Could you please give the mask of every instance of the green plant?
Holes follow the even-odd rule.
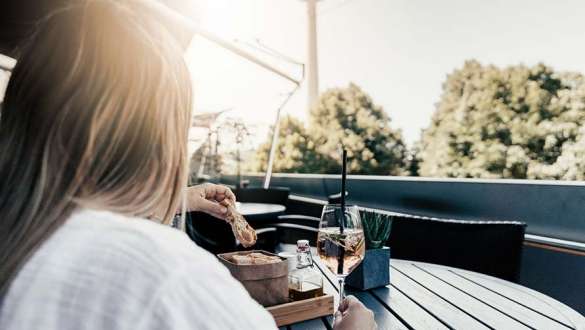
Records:
[[[377,249],[382,247],[387,240],[389,236],[391,231],[392,219],[390,215],[384,214],[378,212],[372,211],[360,211],[361,215],[364,231],[367,249]]]

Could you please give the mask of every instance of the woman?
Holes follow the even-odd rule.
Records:
[[[243,288],[214,257],[196,246],[183,234],[167,225],[184,203],[189,210],[201,210],[222,218],[225,209],[217,202],[234,198],[230,190],[213,184],[187,189],[187,134],[190,123],[191,97],[190,78],[178,46],[170,33],[157,19],[157,14],[142,1],[86,0],[57,11],[43,21],[22,48],[8,85],[0,119],[0,329],[275,329],[274,321],[264,309],[252,300]],[[356,299],[347,299],[342,306],[337,328],[370,328],[374,325],[372,315]]]

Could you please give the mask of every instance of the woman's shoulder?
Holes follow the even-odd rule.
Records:
[[[268,313],[250,297],[241,284],[237,282],[213,255],[195,245],[185,234],[173,228],[142,219],[130,218],[106,212],[84,211],[72,217],[73,226],[94,227],[94,222],[101,222],[95,226],[101,227],[105,222],[108,229],[99,231],[109,232],[112,237],[107,240],[110,246],[116,246],[117,251],[131,250],[132,259],[143,259],[140,265],[134,265],[132,272],[143,267],[148,268],[138,272],[142,278],[146,272],[151,277],[159,277],[156,281],[157,285],[152,289],[148,305],[149,313],[145,313],[138,328],[187,328],[197,323],[201,328],[215,328],[236,329],[243,328],[274,329],[274,322]],[[93,223],[88,226],[85,222]]]
[[[83,209],[73,214],[62,229],[55,234],[69,237],[66,239],[56,241],[63,242],[82,241],[87,249],[100,251],[101,255],[105,250],[116,259],[132,258],[136,262],[145,262],[147,267],[161,271],[160,267],[178,267],[186,262],[207,263],[217,264],[216,258],[192,242],[186,234],[169,226],[164,225],[145,219],[126,216],[106,211]]]
[[[217,260],[213,255],[198,247],[181,231],[146,220],[128,217],[108,212],[88,210],[80,210],[72,215],[65,224],[46,241],[25,265],[13,282],[0,312],[0,326],[3,320],[2,315],[14,315],[11,320],[26,320],[26,306],[33,304],[39,309],[37,314],[43,315],[41,323],[50,322],[53,315],[75,315],[69,328],[81,328],[83,320],[96,319],[92,328],[177,329],[198,327],[204,329],[222,328],[229,329],[247,328],[274,329],[274,323],[268,313],[252,300],[244,289]],[[116,311],[113,319],[108,311]],[[114,322],[104,327],[102,322]],[[43,313],[44,307],[52,312]]]

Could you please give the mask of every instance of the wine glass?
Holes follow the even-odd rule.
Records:
[[[337,278],[339,282],[339,290],[340,304],[344,297],[344,284],[346,276],[350,274],[361,262],[365,255],[365,239],[358,207],[354,205],[345,205],[343,210],[340,204],[329,204],[323,207],[317,243],[317,251],[320,259]]]

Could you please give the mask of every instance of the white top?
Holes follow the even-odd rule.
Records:
[[[197,246],[182,232],[144,219],[130,218],[104,211],[83,210],[77,212],[54,234],[35,253],[18,274],[0,303],[0,329],[43,329],[47,330],[86,329],[253,329],[275,329],[276,325],[270,314],[251,298],[240,283],[236,281],[215,257]]]

